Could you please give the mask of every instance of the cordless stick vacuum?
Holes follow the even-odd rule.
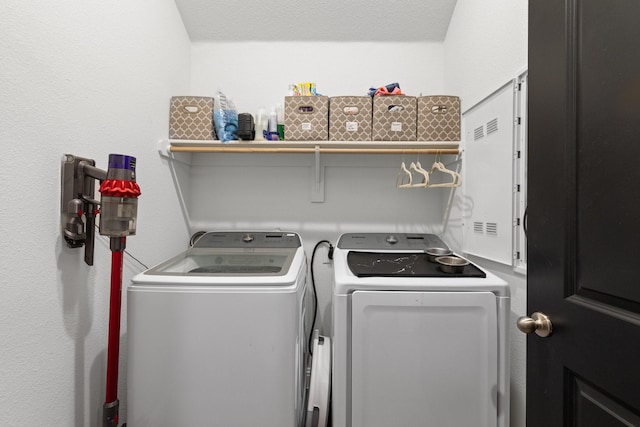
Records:
[[[110,153],[108,171],[97,169],[93,160],[67,155],[63,158],[62,169],[62,200],[63,236],[69,247],[75,248],[85,246],[85,262],[89,265],[93,265],[94,217],[100,213],[99,233],[109,237],[112,256],[107,365],[105,402],[103,406],[103,427],[118,427],[119,403],[117,396],[120,328],[123,257],[127,236],[136,234],[137,200],[141,193],[135,177],[136,158],[129,156]],[[102,181],[99,189],[101,196],[100,202],[93,199],[95,179]],[[84,216],[86,223],[86,229],[82,220]]]
[[[123,254],[126,246],[126,236],[136,234],[137,200],[141,193],[135,177],[136,158],[130,156],[110,154],[109,159],[109,165],[106,178],[101,184],[99,190],[101,194],[100,235],[110,236],[110,248],[112,252],[111,287],[110,301],[106,390],[106,396],[103,411],[103,426],[113,426],[117,427],[119,415],[119,402],[117,397],[120,329],[122,283]]]

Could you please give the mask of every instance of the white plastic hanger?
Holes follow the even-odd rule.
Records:
[[[412,173],[407,169],[404,161],[402,161],[401,166],[396,179],[396,188],[410,188],[412,185]]]
[[[424,169],[422,167],[419,161],[411,162],[409,169],[419,174],[422,178],[420,182],[415,184],[410,185],[413,188],[424,188],[428,187],[429,181],[429,173]]]
[[[446,168],[443,163],[442,163],[437,159],[435,160],[428,174],[433,174],[436,172],[441,172],[450,175],[452,179],[450,182],[446,182],[437,184],[429,184],[428,186],[429,188],[442,187],[459,187],[462,183],[462,179],[461,175],[457,172]]]

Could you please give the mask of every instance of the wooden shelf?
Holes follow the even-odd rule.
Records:
[[[225,143],[218,140],[169,140],[169,152],[209,153],[317,153],[340,154],[448,154],[454,155],[459,154],[459,141],[250,141],[232,141]]]
[[[312,176],[310,200],[315,203],[324,201],[324,182],[325,166],[321,160],[322,154],[398,154],[417,155],[421,154],[442,155],[460,155],[459,141],[232,141],[225,143],[218,140],[182,140],[171,139],[159,141],[158,149],[159,155],[172,163],[177,162],[191,167],[192,153],[308,153],[313,154],[310,165],[312,169]],[[302,160],[305,165],[309,165],[309,158],[305,156]]]

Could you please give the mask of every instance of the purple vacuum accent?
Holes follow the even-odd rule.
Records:
[[[135,172],[136,158],[132,156],[117,154],[109,154],[109,161],[108,165],[109,169],[126,169]]]

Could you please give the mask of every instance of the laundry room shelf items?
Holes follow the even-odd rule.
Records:
[[[339,154],[431,154],[454,155],[459,154],[459,141],[454,141],[360,141],[356,142],[352,141],[262,141],[256,142],[234,141],[224,143],[217,140],[169,140],[168,152],[207,153],[316,153]]]

